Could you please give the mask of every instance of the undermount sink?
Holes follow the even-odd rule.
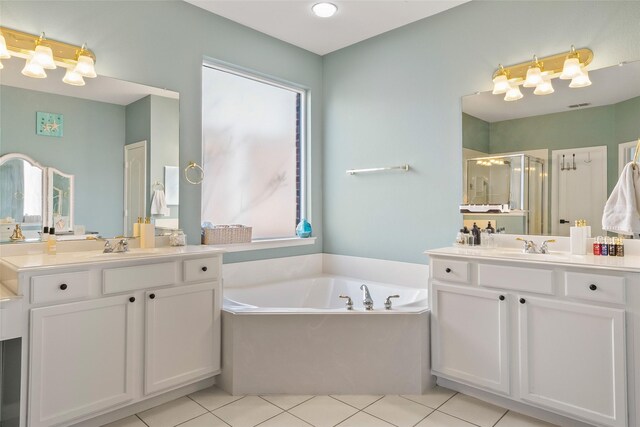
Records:
[[[160,248],[136,248],[130,249],[126,252],[100,252],[90,256],[100,258],[121,257],[131,257],[149,255],[159,254],[168,252],[167,248],[162,247]]]
[[[514,258],[538,260],[545,260],[549,261],[556,260],[569,260],[572,254],[565,252],[553,252],[545,254],[537,253],[526,253],[519,249],[500,248],[492,249],[486,249],[482,250],[488,256],[505,256],[510,258]]]

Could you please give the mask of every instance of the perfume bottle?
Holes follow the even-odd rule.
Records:
[[[302,238],[306,238],[310,237],[312,233],[312,229],[311,225],[307,220],[303,218],[299,223],[296,228],[296,235]]]

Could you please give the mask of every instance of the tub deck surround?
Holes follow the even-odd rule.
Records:
[[[188,393],[211,385],[213,377],[220,373],[220,347],[222,292],[221,282],[222,250],[203,246],[135,248],[126,253],[105,253],[101,251],[61,252],[55,255],[29,253],[2,257],[0,263],[1,284],[18,298],[0,301],[0,312],[5,322],[6,304],[18,301],[9,324],[19,329],[11,333],[22,338],[21,427],[44,427],[76,424],[91,425],[91,419],[115,411],[138,410],[148,402],[160,402],[165,394],[176,399],[175,393]]]
[[[595,256],[591,254],[578,256],[556,250],[547,255],[521,253],[521,246],[511,237],[503,237],[508,245],[493,249],[462,247],[450,247],[426,251],[430,262],[431,343],[432,371],[440,384],[560,425],[626,427],[640,425],[640,249],[636,241],[625,242],[625,257]],[[559,416],[571,418],[573,423],[560,422]]]

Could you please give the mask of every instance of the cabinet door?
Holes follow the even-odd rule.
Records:
[[[507,323],[508,307],[508,295],[499,292],[461,286],[447,285],[432,283],[432,354],[433,370],[436,375],[441,374],[445,377],[505,394],[509,394],[509,348]]]
[[[134,312],[135,304],[129,301],[130,296],[119,296],[81,302],[31,309],[29,399],[29,426],[69,425],[67,421],[88,415],[132,399]]]
[[[624,310],[527,297],[519,299],[520,365],[520,393],[523,400],[573,415],[592,423],[609,426],[626,426],[627,409],[624,331]]]
[[[220,313],[216,303],[216,282],[186,286],[150,291],[146,292],[145,357],[145,394],[153,393],[204,377],[220,369]]]

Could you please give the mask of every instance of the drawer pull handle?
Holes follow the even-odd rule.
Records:
[[[597,286],[594,284],[590,284],[589,289],[593,291],[597,290]]]
[[[451,271],[451,268],[446,268],[445,271],[447,273],[451,273],[452,269]]]
[[[63,284],[65,283],[61,284],[59,288],[62,290],[66,290],[68,288],[67,284]]]
[[[135,302],[135,297],[130,297],[129,300],[131,303]]]
[[[504,301],[505,300],[505,296],[504,295],[500,295],[499,298],[500,301]]]
[[[209,269],[205,266],[204,266],[200,269],[204,272],[205,272]]]
[[[524,298],[520,298],[519,301],[521,304],[525,304],[526,300]]]
[[[154,299],[155,298],[155,294],[153,293],[152,292],[149,296],[150,299]]]

